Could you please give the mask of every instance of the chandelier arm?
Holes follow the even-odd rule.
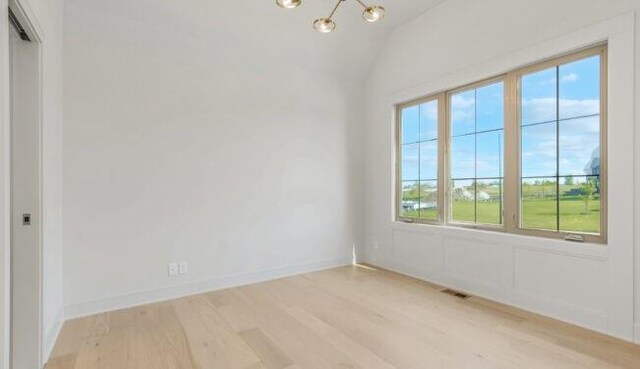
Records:
[[[369,7],[364,3],[364,2],[360,0],[355,0],[366,9]]]
[[[327,19],[332,19],[333,16],[336,12],[338,8],[344,0],[338,0],[337,4],[335,6],[330,14]]]

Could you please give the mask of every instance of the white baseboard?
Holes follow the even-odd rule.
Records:
[[[348,265],[353,261],[348,257],[343,257],[302,264],[286,266],[254,272],[243,273],[221,277],[209,280],[188,283],[183,285],[106,298],[98,300],[78,303],[66,306],[64,310],[66,319],[72,319],[110,311],[116,310],[198,294],[223,289],[255,283],[316,271]]]
[[[472,282],[453,278],[443,273],[430,273],[412,268],[400,263],[369,263],[372,265],[438,285],[446,288],[450,288],[493,301],[572,324],[587,329],[627,341],[633,341],[634,337],[620,336],[607,331],[607,316],[598,311],[594,311],[583,307],[550,300],[544,300],[538,299],[512,291],[503,291],[476,284]],[[635,342],[640,343],[640,325],[635,325]]]
[[[65,320],[64,313],[64,309],[60,308],[57,313],[55,319],[53,323],[48,329],[45,333],[44,338],[43,346],[42,365],[44,366],[50,357],[53,349],[63,325]]]

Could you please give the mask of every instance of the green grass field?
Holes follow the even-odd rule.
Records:
[[[559,216],[560,230],[598,233],[600,228],[600,202],[598,199],[590,200],[587,211],[585,203],[582,199],[569,198],[571,199],[561,199],[559,206]],[[556,202],[552,200],[529,200],[523,202],[523,224],[526,228],[555,230],[557,226],[556,223]]]
[[[596,199],[589,201],[588,212],[583,199],[575,198],[569,198],[560,200],[560,230],[599,233],[600,221],[600,202]],[[529,199],[522,202],[522,224],[524,228],[537,229],[556,230],[556,202],[552,199]],[[474,201],[459,200],[452,203],[453,210],[452,217],[453,221],[468,222],[476,222],[484,224],[500,224],[500,201],[477,202],[477,221],[475,217]],[[426,219],[437,219],[436,209],[428,209],[420,212],[416,211],[404,211],[401,216]]]
[[[477,202],[477,223],[488,224],[501,224],[500,215],[500,201],[488,201],[486,202]],[[474,202],[470,201],[459,200],[452,203],[452,218],[455,221],[470,222],[476,221],[475,217]]]
[[[557,187],[554,181],[539,181],[523,184],[522,191],[523,198],[522,205],[522,227],[531,229],[558,230],[566,231],[598,233],[600,229],[600,202],[597,195],[592,195],[585,201],[586,196],[580,194],[583,184],[577,183],[564,183]],[[491,200],[475,202],[471,199],[462,198],[464,190],[468,193],[473,193],[475,187],[466,185],[457,188],[458,198],[454,197],[452,205],[452,220],[458,222],[465,222],[494,225],[502,224],[500,199],[502,194],[501,187],[498,183],[479,183],[477,189],[479,194],[481,190]],[[436,192],[418,191],[418,186],[408,187],[404,194],[406,200],[415,201],[420,198],[425,202],[436,202]],[[425,209],[423,210],[404,210],[400,216],[430,220],[437,220],[437,209]],[[561,195],[559,201],[559,217],[557,204],[555,199],[557,189]]]
[[[410,218],[416,218],[428,220],[437,220],[437,211],[434,207],[434,209],[426,209],[419,212],[418,210],[410,210],[402,211],[401,216],[407,217]]]

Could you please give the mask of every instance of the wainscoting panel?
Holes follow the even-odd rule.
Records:
[[[516,248],[515,267],[515,288],[518,293],[535,297],[540,296],[563,303],[587,307],[601,311],[606,311],[606,302],[601,297],[606,295],[607,275],[607,265],[603,261],[589,258],[556,255],[545,252]]]
[[[416,276],[423,277],[437,273],[441,273],[443,268],[443,256],[442,237],[438,235],[406,231],[394,231],[393,236],[393,258],[396,263]]]
[[[501,302],[603,332],[608,332],[608,286],[609,260],[606,246],[574,244],[561,241],[445,227],[420,226],[397,223],[393,226],[390,259],[376,264],[389,269],[478,296]]]
[[[503,245],[495,243],[490,243],[484,242],[470,238],[452,237],[446,237],[444,244],[444,265],[445,273],[452,279],[472,281],[476,284],[491,289],[497,289],[509,287],[510,282],[511,269],[508,265],[511,258],[511,250]]]

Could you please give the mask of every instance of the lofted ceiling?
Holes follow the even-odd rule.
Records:
[[[304,0],[301,7],[289,10],[281,9],[275,4],[275,0],[245,0],[233,5],[236,16],[243,19],[243,23],[248,27],[259,23],[258,31],[261,42],[273,52],[286,55],[301,65],[318,67],[333,73],[358,79],[364,78],[370,66],[389,33],[398,26],[424,13],[445,0],[364,0],[367,5],[383,5],[386,9],[386,19],[373,25],[364,21],[361,16],[363,8],[354,0],[346,0],[340,7],[334,17],[337,29],[329,34],[319,34],[312,29],[312,23],[315,19],[328,16],[335,5],[336,0]],[[269,20],[262,23],[260,19]]]
[[[420,15],[445,0],[366,0],[364,3],[382,5],[387,9],[386,19],[373,25],[361,19],[362,7],[354,0],[346,0],[333,18],[338,27],[331,34],[319,34],[313,30],[312,23],[316,18],[328,16],[336,2],[335,0],[303,0],[303,5],[295,9],[282,9],[276,5],[275,0],[251,0],[231,1],[209,0],[114,0],[110,1],[94,0],[67,0],[67,7],[90,17],[90,12],[98,12],[102,17],[106,14],[129,22],[133,21],[140,27],[157,28],[159,36],[169,28],[178,36],[195,40],[206,47],[230,50],[230,43],[236,44],[238,48],[249,48],[257,57],[274,62],[338,75],[360,81],[367,73],[374,58],[390,32],[398,26]]]
[[[328,16],[336,2],[335,0],[305,0],[302,7],[287,11],[271,5],[275,0],[252,0],[248,3],[255,3],[279,25],[268,32],[277,39],[287,39],[304,51],[306,60],[300,60],[307,64],[322,64],[318,66],[340,74],[347,74],[359,80],[366,75],[373,60],[391,31],[402,24],[422,14],[444,0],[364,0],[367,5],[383,5],[386,9],[386,16],[383,21],[372,24],[364,22],[361,16],[363,8],[354,0],[346,0],[340,7],[334,17],[336,24],[336,30],[329,34],[317,34],[311,26],[314,19]]]

